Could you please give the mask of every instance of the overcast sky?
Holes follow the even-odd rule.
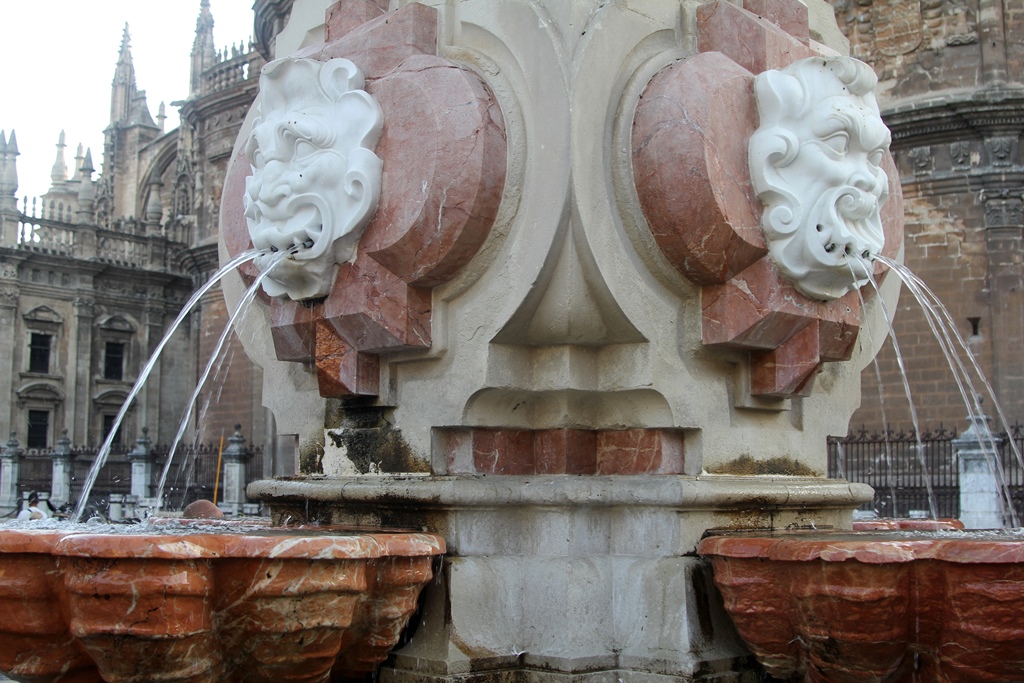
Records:
[[[92,149],[95,168],[100,169],[103,140],[102,132],[109,122],[110,90],[125,21],[129,26],[137,86],[145,90],[154,119],[161,100],[167,103],[166,131],[177,126],[177,111],[170,102],[187,98],[191,49],[201,0],[174,0],[158,3],[136,0],[104,0],[95,4],[74,0],[47,0],[32,2],[3,2],[2,21],[6,29],[0,42],[0,63],[4,64],[0,97],[0,128],[9,137],[12,128],[17,131],[19,188],[18,197],[42,195],[48,188],[60,130],[66,130],[67,162],[70,169],[78,142]],[[253,0],[210,0],[215,22],[214,35],[218,49],[250,39],[254,17],[251,10]]]

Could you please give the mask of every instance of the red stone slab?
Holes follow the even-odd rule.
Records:
[[[591,475],[598,474],[682,474],[684,461],[682,433],[677,430],[651,429],[599,430],[565,429],[529,430],[517,429],[470,428],[468,438],[449,439],[448,474],[538,475],[565,474]],[[471,448],[471,458],[462,458],[454,450]],[[460,463],[472,462],[471,469]]]
[[[713,52],[691,56],[661,71],[649,84],[638,106],[633,124],[633,165],[640,203],[656,241],[672,264],[695,283],[722,284],[768,253],[760,224],[761,206],[750,183],[746,150],[747,140],[757,126],[757,115],[752,96],[753,75],[722,54]]]
[[[774,17],[783,21],[781,27],[769,19],[763,18],[734,5],[726,0],[715,0],[699,7],[697,13],[698,52],[719,51],[754,75],[766,70],[781,68],[793,62],[816,54],[802,41],[790,34],[787,29],[797,30],[805,41],[808,34],[805,9],[802,19],[790,8],[781,11]],[[796,22],[803,20],[803,25],[797,27]]]

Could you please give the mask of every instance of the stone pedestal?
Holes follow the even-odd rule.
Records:
[[[988,424],[990,418],[983,416],[972,419],[971,426],[953,442],[958,461],[960,492],[960,518],[966,529],[980,529],[1001,528],[1005,526],[1004,504],[996,466],[995,459],[1000,457],[998,449],[1003,439],[992,436]]]
[[[428,587],[415,635],[381,670],[382,682],[456,681],[464,682],[533,681],[758,681],[748,654],[723,611],[706,563],[693,555],[704,529],[743,526],[831,525],[848,527],[851,508],[871,498],[869,487],[819,479],[710,476],[554,476],[433,477],[361,477],[325,480],[254,482],[249,493],[271,504],[276,521],[285,519],[436,530],[446,537],[448,553],[438,580]]]
[[[0,515],[9,515],[18,511],[19,507],[18,491],[17,486],[19,478],[20,462],[23,455],[23,449],[12,431],[9,441],[0,451]]]
[[[149,499],[153,476],[154,462],[154,455],[151,448],[151,440],[148,436],[148,428],[142,427],[142,434],[136,441],[135,447],[128,455],[131,462],[131,494],[141,500]]]
[[[71,441],[65,429],[62,436],[58,441],[51,455],[52,461],[52,475],[50,499],[56,509],[71,502],[71,483],[73,475],[73,456],[71,448]]]
[[[241,425],[236,424],[234,433],[229,439],[229,445],[222,453],[223,467],[221,480],[223,493],[223,497],[217,506],[227,515],[237,516],[242,511],[242,506],[246,501],[245,487],[246,481],[246,467],[251,455],[245,448],[245,439],[241,434]]]

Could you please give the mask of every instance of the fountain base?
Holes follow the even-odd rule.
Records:
[[[399,525],[434,530],[444,535],[449,549],[437,582],[426,591],[422,617],[414,637],[381,668],[380,679],[391,683],[455,682],[494,683],[511,680],[540,683],[569,681],[608,682],[757,681],[760,669],[734,631],[716,596],[706,564],[692,554],[704,528],[728,525],[849,524],[852,509],[871,494],[868,488],[816,478],[659,475],[505,476],[383,476],[254,482],[248,494],[270,504],[276,518],[303,516],[324,523]]]

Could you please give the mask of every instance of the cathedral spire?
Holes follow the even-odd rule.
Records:
[[[81,171],[84,161],[83,143],[79,143],[76,150],[73,180],[79,180],[81,176]]]
[[[67,181],[68,170],[65,159],[65,132],[63,129],[60,133],[57,145],[57,152],[55,160],[51,170],[51,181],[53,185]]]
[[[110,123],[113,124],[127,120],[131,113],[132,104],[135,98],[136,85],[135,74],[130,47],[130,37],[129,28],[126,21],[125,25],[118,58],[112,85]]]
[[[209,0],[201,0],[199,14],[196,24],[196,30],[191,55],[190,93],[197,94],[201,91],[202,83],[202,75],[204,71],[214,65],[217,61],[217,57],[214,42],[213,32],[214,22]]]
[[[16,209],[16,201],[15,196],[18,186],[18,179],[16,165],[16,158],[19,154],[15,132],[12,128],[4,150],[2,154],[4,160],[0,177],[0,208]],[[4,141],[0,132],[0,142]]]

